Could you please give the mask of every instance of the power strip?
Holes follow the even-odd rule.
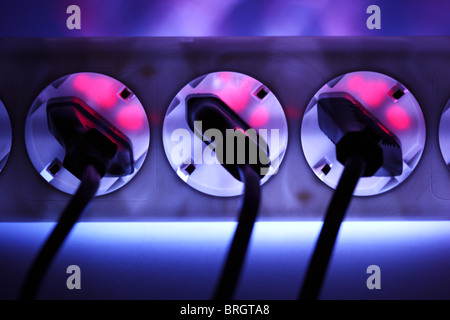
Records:
[[[27,153],[24,132],[28,113],[35,99],[44,88],[57,79],[76,72],[93,72],[107,75],[124,83],[140,100],[148,116],[150,128],[150,143],[147,156],[136,176],[123,187],[113,192],[97,197],[82,220],[87,221],[212,221],[235,220],[240,197],[216,197],[199,192],[183,182],[172,169],[164,152],[162,130],[165,114],[177,92],[194,79],[211,72],[230,71],[246,74],[262,82],[277,96],[287,117],[288,141],[286,152],[277,174],[263,185],[260,220],[321,220],[333,190],[317,178],[310,168],[303,153],[300,133],[303,115],[312,97],[325,84],[339,75],[355,71],[374,71],[390,76],[405,85],[414,95],[422,109],[426,126],[426,143],[418,165],[407,179],[393,189],[377,195],[353,198],[347,217],[351,220],[448,220],[450,216],[450,173],[440,152],[438,131],[440,118],[450,97],[450,69],[449,64],[450,42],[448,37],[348,37],[338,38],[332,37],[176,38],[0,38],[0,98],[9,114],[12,130],[12,150],[0,176],[1,221],[55,221],[71,196],[51,187],[34,168]]]

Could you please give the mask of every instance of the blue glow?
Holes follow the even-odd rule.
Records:
[[[42,288],[40,298],[53,299],[210,299],[234,230],[235,223],[218,223],[176,222],[172,223],[79,223],[75,227],[54,263]],[[427,222],[347,221],[342,225],[324,289],[322,299],[450,299],[450,235],[450,221]],[[240,285],[236,294],[236,299],[295,299],[322,222],[258,222],[255,227]],[[26,271],[39,248],[53,227],[53,223],[0,223],[0,257],[3,262],[0,267],[0,299],[12,299],[16,297]],[[68,291],[65,286],[66,275],[65,270],[71,264],[79,265],[82,271],[82,291]],[[365,282],[367,278],[366,269],[371,263],[380,266],[382,273],[382,289],[373,291],[366,289]]]

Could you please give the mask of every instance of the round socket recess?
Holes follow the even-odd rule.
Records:
[[[35,168],[46,181],[59,190],[69,194],[74,194],[78,188],[79,180],[63,166],[65,151],[49,130],[47,116],[47,103],[51,98],[75,97],[81,100],[122,133],[131,141],[134,164],[134,169],[131,174],[121,177],[112,177],[106,176],[101,179],[97,196],[107,194],[118,189],[130,181],[139,170],[143,163],[147,154],[150,140],[150,133],[148,119],[142,104],[130,89],[120,82],[106,75],[95,73],[75,73],[63,77],[55,81],[45,88],[35,100],[29,111],[26,122],[25,131],[26,146],[31,161]]]
[[[194,95],[206,95],[218,98],[252,129],[258,134],[258,139],[263,139],[269,149],[270,166],[268,166],[266,175],[262,177],[261,184],[265,183],[269,178],[277,172],[286,150],[288,138],[288,130],[286,118],[282,106],[272,91],[259,81],[247,75],[240,73],[223,71],[206,74],[192,81],[180,90],[172,101],[166,113],[163,125],[163,142],[166,155],[173,169],[181,179],[194,189],[210,195],[226,197],[240,195],[243,191],[243,184],[225,169],[218,161],[214,149],[208,147],[207,143],[189,127],[187,116],[187,98]]]
[[[364,177],[360,179],[354,194],[360,196],[370,196],[385,192],[395,187],[406,179],[417,165],[420,159],[425,145],[426,133],[425,123],[422,111],[418,103],[410,91],[402,84],[387,75],[369,71],[359,71],[345,74],[334,79],[323,86],[314,96],[307,107],[302,121],[301,134],[301,141],[304,154],[309,165],[318,178],[330,187],[335,189],[343,170],[343,166],[336,158],[335,144],[319,128],[317,103],[321,97],[332,94],[349,94],[361,104],[365,110],[381,122],[382,126],[396,136],[401,147],[402,157],[402,174],[395,176],[380,176]]]
[[[441,153],[446,165],[450,170],[450,129],[449,131],[450,125],[450,99],[446,105],[441,116],[439,127],[439,141],[440,149]]]
[[[7,160],[8,160],[11,149],[12,141],[12,129],[10,119],[4,104],[0,100],[0,173],[6,164]]]

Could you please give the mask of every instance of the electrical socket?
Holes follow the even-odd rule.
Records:
[[[0,173],[6,164],[7,160],[8,160],[11,149],[12,137],[12,133],[11,124],[8,113],[6,110],[4,105],[0,99]]]
[[[148,121],[144,108],[132,91],[119,81],[103,74],[83,72],[71,74],[60,78],[48,85],[37,97],[33,103],[28,114],[25,126],[25,139],[28,155],[38,173],[50,184],[61,191],[70,194],[74,194],[78,187],[80,181],[62,165],[65,153],[64,149],[49,130],[47,114],[47,104],[52,98],[71,97],[78,97],[91,108],[93,112],[99,114],[106,122],[127,136],[133,147],[134,169],[132,174],[120,178],[106,176],[102,178],[97,195],[103,195],[115,191],[130,181],[139,170],[146,158],[150,137],[150,133]]]
[[[371,71],[386,75],[400,83],[412,93],[420,106],[425,120],[426,140],[420,159],[408,178],[391,190],[372,196],[354,197],[347,215],[347,220],[449,220],[450,174],[440,151],[438,129],[441,115],[450,96],[448,85],[450,78],[448,63],[450,44],[447,37],[337,37],[258,37],[253,38],[115,38],[107,39],[85,38],[50,39],[42,38],[0,38],[0,96],[10,116],[12,128],[12,146],[9,159],[0,175],[0,197],[3,207],[0,217],[1,221],[55,221],[66,204],[69,195],[54,188],[44,181],[29,159],[25,143],[26,120],[33,101],[48,84],[68,74],[88,71],[107,75],[127,85],[139,99],[148,116],[151,131],[148,155],[134,178],[121,188],[96,198],[82,220],[89,221],[223,221],[235,219],[240,197],[217,198],[191,188],[179,178],[166,157],[163,140],[163,126],[166,112],[175,96],[186,84],[203,75],[223,70],[245,74],[261,82],[275,94],[286,115],[289,141],[279,171],[262,186],[261,220],[321,220],[333,190],[319,179],[311,169],[303,152],[301,138],[301,125],[307,106],[319,89],[331,79],[355,71]]]
[[[344,167],[336,158],[336,146],[322,131],[319,127],[317,104],[321,96],[328,94],[344,93],[348,94],[362,104],[363,108],[377,119],[384,130],[391,132],[398,138],[402,153],[402,174],[395,176],[380,176],[364,177],[360,179],[354,193],[360,196],[370,196],[382,193],[394,188],[404,181],[413,171],[419,162],[425,146],[426,134],[424,117],[421,108],[412,93],[403,85],[391,77],[376,72],[359,71],[347,73],[332,80],[319,89],[310,102],[303,117],[301,129],[301,138],[303,151],[309,165],[318,178],[332,188],[336,188]]]
[[[270,165],[267,172],[261,180],[262,185],[273,175],[277,173],[285,153],[288,141],[288,131],[286,118],[282,106],[274,94],[263,84],[257,80],[242,73],[221,71],[203,75],[191,81],[179,91],[171,103],[166,113],[163,126],[163,142],[167,159],[178,176],[190,186],[199,191],[216,196],[237,196],[243,192],[243,184],[232,176],[221,164],[215,155],[221,150],[212,150],[202,138],[196,135],[188,125],[186,114],[187,98],[193,95],[213,95],[220,99],[242,119],[250,128],[247,132],[254,129],[260,143],[262,138],[269,149]],[[215,133],[214,140],[226,141],[226,137],[220,136]],[[221,146],[226,149],[228,141]],[[221,159],[224,163],[227,159]]]

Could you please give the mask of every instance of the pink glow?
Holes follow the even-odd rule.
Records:
[[[245,109],[245,107],[249,104],[251,96],[251,91],[254,84],[246,78],[238,83],[231,78],[231,73],[225,72],[220,74],[220,79],[223,84],[223,88],[215,93],[231,108],[231,109],[238,113]]]
[[[375,108],[379,106],[383,101],[389,89],[389,85],[386,81],[378,79],[370,80],[366,81],[361,75],[354,75],[349,78],[347,82],[348,87],[350,91],[355,92],[359,94],[359,99],[362,104],[367,107]]]
[[[124,108],[119,112],[118,117],[117,119],[120,126],[122,128],[135,131],[140,129],[143,127],[144,121],[144,115],[141,108],[137,105],[131,105]]]
[[[285,108],[285,112],[288,119],[301,119],[299,118],[303,115],[302,114],[299,108],[295,106],[286,106]]]
[[[348,88],[352,91],[359,91],[362,86],[363,86],[365,82],[362,76],[357,74],[348,78],[347,84]]]
[[[81,74],[77,75],[73,81],[73,85],[75,89],[85,94],[96,103],[99,107],[108,108],[114,106],[117,101],[117,93],[114,87],[114,82],[110,79],[98,76],[92,75]]]
[[[399,106],[394,105],[389,108],[386,113],[386,117],[389,124],[393,127],[400,130],[404,130],[410,127],[411,121],[411,120],[409,116],[405,110]]]
[[[264,125],[268,122],[269,118],[269,114],[267,110],[263,107],[258,107],[260,108],[255,109],[252,114],[249,121],[250,121],[249,125],[254,128],[256,128],[260,127]]]

